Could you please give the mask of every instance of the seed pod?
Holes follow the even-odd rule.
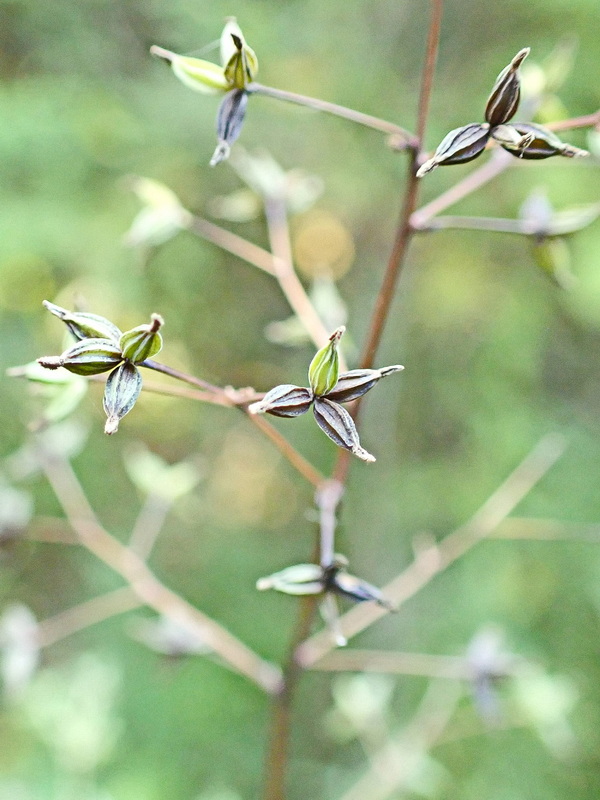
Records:
[[[531,135],[530,143],[524,148],[514,147],[509,144],[500,142],[501,146],[513,155],[525,159],[537,160],[559,155],[566,157],[584,157],[590,155],[587,151],[562,142],[554,133],[544,127],[528,123],[515,123],[509,127],[514,127],[519,134],[523,136]]]
[[[349,402],[358,398],[366,393],[383,377],[404,369],[402,365],[395,365],[377,370],[371,369],[359,369],[340,374],[337,383],[333,389],[327,393],[327,399],[340,403]]]
[[[161,334],[158,332],[165,322],[159,314],[152,314],[150,323],[141,325],[122,334],[120,341],[120,345],[123,358],[134,363],[140,363],[156,355],[162,348],[163,343]]]
[[[85,376],[98,374],[110,370],[122,361],[122,354],[118,345],[106,339],[98,338],[87,338],[75,344],[58,357],[50,357],[38,359],[39,364],[48,369],[56,369],[61,366],[73,373]]]
[[[312,392],[308,389],[292,385],[286,384],[275,387],[267,393],[262,400],[252,404],[248,408],[249,412],[253,414],[266,413],[281,417],[294,417],[302,414],[308,411],[313,400]]]
[[[396,610],[393,604],[385,598],[381,591],[376,587],[346,572],[335,563],[324,570],[324,580],[326,590],[348,597],[359,602],[368,601],[372,601],[392,612]]]
[[[260,591],[271,589],[293,595],[307,595],[318,594],[324,591],[323,569],[317,564],[299,564],[290,567],[266,577],[261,578],[257,581],[256,588]]]
[[[436,150],[433,157],[424,163],[417,172],[417,177],[422,177],[440,165],[451,165],[465,163],[476,158],[485,148],[490,135],[490,127],[488,123],[471,123],[465,126],[450,131],[442,141]]]
[[[43,301],[43,305],[53,314],[63,321],[76,339],[81,340],[88,338],[97,338],[108,339],[114,342],[118,343],[122,332],[109,320],[99,315],[82,312],[72,312],[67,310],[47,301]]]
[[[534,139],[534,135],[531,131],[525,134],[520,133],[514,125],[510,124],[501,124],[492,129],[491,134],[492,138],[500,144],[513,149],[521,151],[528,147]]]
[[[236,141],[240,134],[245,115],[248,98],[248,93],[242,89],[234,89],[226,94],[220,104],[217,117],[217,130],[218,144],[210,162],[210,166],[215,166],[224,160],[228,158],[232,144]]]
[[[158,46],[154,45],[150,49],[151,54],[157,56],[170,64],[174,73],[179,80],[191,89],[206,94],[211,94],[226,91],[230,88],[222,67],[205,60],[182,56]]]
[[[338,380],[339,374],[339,364],[338,345],[341,338],[345,331],[345,327],[341,326],[331,335],[328,343],[316,353],[311,362],[308,372],[309,382],[313,393],[317,396],[325,395],[334,388]]]
[[[221,48],[225,63],[224,72],[225,77],[231,87],[242,89],[252,82],[258,70],[258,62],[255,52],[246,43],[239,27],[233,20],[226,24],[222,35]]]
[[[313,412],[318,425],[335,444],[351,452],[359,458],[367,462],[374,462],[376,458],[361,447],[357,430],[353,420],[349,413],[341,406],[325,398],[318,397],[314,399]]]
[[[486,121],[493,127],[509,121],[515,115],[520,99],[520,81],[518,71],[521,64],[530,52],[530,48],[524,48],[517,53],[508,66],[504,68],[498,76],[486,105],[485,116]]]
[[[139,371],[132,363],[124,362],[110,374],[106,383],[103,400],[103,405],[107,418],[104,430],[106,434],[111,435],[117,431],[121,419],[133,408],[142,388],[142,379]]]

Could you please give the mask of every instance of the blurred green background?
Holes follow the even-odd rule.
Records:
[[[152,44],[217,60],[217,52],[202,49],[219,37],[224,17],[234,13],[260,59],[260,82],[341,103],[413,128],[428,14],[426,1],[315,2],[147,0],[24,1],[0,2],[0,457],[1,578],[4,639],[18,602],[40,621],[122,584],[105,568],[76,547],[35,541],[61,530],[61,509],[31,459],[29,425],[43,406],[22,381],[4,378],[5,369],[63,349],[61,324],[41,308],[43,298],[70,307],[79,300],[125,329],[162,313],[166,345],[160,359],[222,385],[253,386],[261,392],[282,381],[302,384],[314,348],[273,342],[273,324],[291,313],[271,278],[184,230],[156,247],[127,247],[123,241],[141,207],[126,176],[150,177],[175,191],[183,206],[202,216],[246,214],[246,221],[215,220],[245,238],[267,247],[265,224],[232,166],[209,169],[218,99],[191,93],[148,50]],[[529,683],[501,687],[502,725],[489,729],[467,694],[439,744],[394,798],[461,798],[465,800],[596,799],[600,792],[600,548],[592,526],[600,522],[600,223],[595,222],[566,242],[575,282],[568,292],[556,286],[536,265],[530,241],[514,236],[457,230],[421,235],[413,244],[377,361],[404,364],[407,371],[382,383],[365,403],[361,439],[378,457],[376,465],[353,463],[337,545],[360,575],[381,586],[411,561],[414,536],[425,532],[441,538],[467,519],[545,433],[559,431],[570,443],[564,456],[515,514],[559,521],[559,541],[490,540],[456,564],[401,610],[356,639],[356,646],[459,656],[490,622],[504,629],[508,648],[539,665]],[[259,690],[205,656],[169,658],[142,641],[151,612],[139,611],[93,626],[42,651],[40,668],[25,688],[8,680],[0,720],[0,800],[247,800],[260,794],[269,706]],[[54,436],[55,447],[68,449],[90,501],[107,529],[125,542],[145,499],[131,450],[140,442],[168,463],[191,462],[199,482],[173,504],[150,563],[162,580],[270,660],[282,661],[296,615],[295,598],[255,592],[256,578],[310,557],[315,535],[311,490],[240,414],[183,400],[145,394],[113,438],[104,437],[100,389],[93,385],[80,407]],[[347,307],[349,337],[360,347],[389,250],[400,204],[406,157],[388,150],[379,134],[333,118],[257,96],[251,99],[240,145],[251,153],[266,149],[284,170],[302,170],[324,188],[312,207],[293,216],[292,229],[309,286],[312,248],[331,243],[337,291]],[[495,75],[521,47],[531,46],[530,83],[559,44],[573,52],[573,68],[542,110],[549,119],[587,114],[598,109],[598,0],[531,0],[527,3],[447,0],[427,141],[432,150],[449,129],[480,119]],[[363,704],[374,718],[375,745],[409,721],[428,686],[425,677],[340,678],[314,672],[304,677],[295,715],[289,799],[336,800],[368,769],[369,740],[356,721]],[[543,190],[557,209],[599,202],[598,141],[577,130],[563,138],[597,153],[585,162],[559,159],[516,165],[451,212],[514,218],[533,190]],[[275,424],[322,471],[331,469],[336,450],[308,416]],[[437,170],[421,184],[421,202],[431,200],[475,166]],[[23,608],[15,627],[27,628]]]

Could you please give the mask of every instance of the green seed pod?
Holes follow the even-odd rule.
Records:
[[[340,403],[349,402],[360,397],[369,391],[380,379],[396,372],[405,369],[400,365],[395,365],[377,370],[371,369],[359,369],[340,374],[337,383],[333,389],[327,393],[327,399]]]
[[[49,357],[37,359],[40,365],[48,369],[56,369],[61,366],[73,373],[85,376],[103,373],[113,368],[123,360],[121,351],[118,345],[106,339],[98,338],[87,338],[75,344],[58,357]]]
[[[117,431],[121,419],[133,408],[142,388],[142,379],[139,371],[132,363],[124,362],[111,372],[106,383],[103,400],[103,405],[107,418],[104,430],[106,434],[111,435]]]
[[[309,389],[304,388],[293,385],[286,384],[275,387],[264,395],[262,400],[252,404],[248,408],[249,412],[253,414],[268,413],[281,417],[294,417],[302,414],[308,411],[313,400],[313,395]]]
[[[223,31],[221,43],[222,56],[224,60],[224,74],[228,83],[232,88],[243,89],[254,80],[258,69],[258,62],[255,52],[246,44],[241,30],[234,21],[229,21]]]
[[[43,301],[43,305],[53,314],[63,321],[76,339],[81,340],[88,338],[97,338],[108,339],[114,342],[118,343],[122,332],[110,321],[99,315],[82,312],[72,312],[62,308],[48,301]]]
[[[240,89],[234,89],[226,94],[219,107],[217,118],[217,130],[218,144],[210,162],[210,166],[215,166],[228,158],[231,150],[231,145],[236,141],[240,134],[244,120],[248,99],[248,93]]]
[[[551,131],[541,126],[528,123],[515,123],[508,127],[513,127],[522,137],[531,136],[529,142],[525,147],[519,146],[513,146],[508,143],[500,142],[502,147],[516,157],[535,160],[554,156],[575,157],[584,157],[590,154],[586,151],[563,142]]]
[[[515,115],[520,99],[520,81],[518,71],[521,64],[530,52],[530,48],[524,48],[517,53],[508,66],[504,68],[498,76],[486,105],[485,116],[486,121],[493,127],[509,121]]]
[[[324,581],[326,591],[330,591],[349,598],[359,602],[372,601],[385,608],[390,611],[396,611],[395,606],[388,600],[384,596],[378,588],[348,573],[336,561],[330,566],[324,569]]]
[[[317,397],[314,402],[313,411],[317,424],[336,445],[350,451],[359,458],[367,462],[374,462],[376,458],[361,447],[357,430],[353,420],[349,413],[341,406],[325,398]]]
[[[158,354],[162,348],[163,343],[161,334],[158,332],[165,322],[159,314],[152,314],[150,323],[141,325],[122,334],[120,338],[120,345],[123,358],[133,363],[140,363]]]
[[[309,382],[314,395],[319,396],[325,395],[334,388],[338,380],[339,374],[339,364],[338,345],[341,338],[345,331],[345,327],[341,326],[332,334],[327,345],[320,349],[313,358],[308,371]]]
[[[422,165],[417,172],[417,177],[422,177],[440,165],[452,165],[465,163],[474,159],[483,152],[490,136],[490,127],[488,123],[473,123],[450,131],[442,141],[431,158]]]
[[[317,564],[298,564],[258,580],[256,586],[258,590],[262,591],[270,589],[293,595],[309,595],[318,594],[324,592],[323,569]]]

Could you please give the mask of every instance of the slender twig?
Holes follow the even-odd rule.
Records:
[[[216,621],[204,614],[160,582],[139,557],[105,530],[98,521],[69,463],[64,460],[40,451],[40,463],[68,520],[83,546],[123,578],[140,601],[194,634],[204,642],[232,668],[249,679],[269,694],[279,691],[281,677],[278,668],[260,657]]]
[[[412,148],[417,146],[417,140],[410,132],[395,124],[334,103],[288,91],[278,89],[254,82],[247,87],[248,92],[278,99],[334,115],[395,137],[403,141],[405,147]]]
[[[465,216],[448,216],[435,217],[417,230],[426,232],[447,229],[456,229],[479,230],[503,233],[526,234],[535,233],[530,228],[525,221],[512,219]]]
[[[277,194],[264,196],[265,210],[270,243],[274,259],[275,275],[279,285],[290,306],[301,322],[315,345],[320,348],[327,344],[331,332],[326,329],[307,294],[294,269],[285,198]]]
[[[343,485],[337,481],[331,480],[323,483],[319,488],[316,494],[316,503],[319,510],[319,520],[320,530],[319,534],[320,552],[320,564],[324,567],[330,566],[334,559],[334,551],[335,531],[337,522],[336,517],[336,511],[340,502],[344,489]]]
[[[502,173],[513,163],[514,157],[498,147],[493,151],[489,160],[469,174],[459,182],[430,202],[413,213],[410,222],[412,228],[418,230],[424,227],[433,217],[471,194]]]
[[[596,112],[578,117],[554,122],[545,125],[546,128],[555,131],[559,131],[570,130],[579,128],[599,126],[600,124],[600,110],[597,110]]]
[[[147,561],[151,554],[163,526],[172,504],[163,497],[157,494],[149,493],[135,521],[128,545],[130,550],[138,555],[142,560]]]
[[[91,599],[39,622],[38,627],[38,642],[41,647],[47,647],[65,638],[112,617],[122,614],[140,607],[143,603],[133,590],[128,586]]]
[[[233,254],[252,265],[271,275],[275,275],[275,268],[273,262],[273,256],[268,251],[225,229],[200,217],[194,216],[188,230],[200,237]]]
[[[221,387],[212,384],[204,380],[172,367],[147,359],[139,365],[148,369],[165,374],[171,377],[197,387],[204,390],[220,396],[226,395],[225,390]]]
[[[311,668],[315,670],[337,672],[375,672],[418,676],[432,678],[445,678],[455,680],[468,680],[472,675],[472,670],[464,657],[387,651],[378,651],[351,649],[333,650]]]
[[[558,520],[521,517],[509,517],[489,538],[511,540],[520,540],[546,542],[563,541],[577,541],[597,544],[600,539],[600,524],[590,524],[570,523]]]
[[[562,438],[556,435],[551,435],[542,439],[499,487],[493,493],[469,521],[450,534],[438,544],[430,546],[417,555],[416,560],[382,590],[385,596],[398,608],[422,589],[449,566],[490,535],[544,476],[562,454],[566,445]],[[342,631],[345,637],[349,639],[368,627],[387,612],[377,606],[365,604],[354,608],[341,617]],[[297,656],[305,667],[310,667],[332,650],[332,644],[327,632],[319,632],[300,647]]]

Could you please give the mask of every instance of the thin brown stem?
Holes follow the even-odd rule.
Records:
[[[544,476],[562,454],[566,446],[561,436],[551,435],[541,440],[500,486],[493,493],[469,521],[450,534],[438,544],[432,544],[418,553],[415,561],[381,590],[397,609],[431,582],[434,578],[492,533]],[[342,631],[345,637],[349,639],[368,627],[387,612],[373,604],[355,607],[341,617]],[[300,647],[298,657],[305,667],[310,667],[331,651],[332,645],[327,632],[319,632]]]
[[[417,147],[417,141],[413,135],[402,127],[395,124],[334,103],[288,91],[282,90],[256,83],[252,83],[248,86],[248,91],[310,108],[314,110],[325,112],[334,115],[392,136],[398,141],[404,143],[404,147],[408,148]]]
[[[204,380],[172,367],[147,359],[139,365],[144,367],[197,387],[211,393],[221,396],[226,396],[225,390],[221,387],[212,384]]]
[[[580,128],[600,126],[600,110],[597,110],[596,112],[586,115],[565,120],[556,121],[545,125],[546,128],[555,131],[560,131],[576,129]]]
[[[41,647],[47,647],[65,638],[115,616],[122,614],[140,607],[143,603],[132,589],[127,586],[91,599],[41,621],[38,625],[38,642]]]
[[[280,689],[281,674],[277,667],[261,658],[216,621],[204,614],[159,581],[142,559],[106,531],[99,523],[69,463],[39,450],[40,463],[68,520],[83,546],[125,580],[138,599],[148,606],[194,634],[216,653],[233,669],[246,677],[269,694],[276,692]]]
[[[418,111],[418,137],[409,139],[407,134],[407,144],[412,150],[403,206],[392,251],[376,303],[361,363],[363,367],[371,367],[381,337],[399,275],[412,233],[410,218],[416,204],[418,155],[425,128],[434,68],[439,40],[443,0],[432,0],[431,17]],[[310,613],[306,612],[306,602],[302,603],[300,617],[290,649],[290,653],[284,673],[282,694],[277,699],[272,715],[270,745],[266,767],[267,778],[265,800],[285,800],[285,778],[288,756],[292,699],[301,671],[298,646],[302,640],[299,635],[312,621],[316,600],[311,600]],[[333,477],[341,487],[344,483],[347,473],[347,461],[343,455],[338,461]],[[335,515],[336,507],[342,492],[329,509],[329,513]],[[327,544],[327,554],[333,549],[333,534]],[[394,131],[403,135],[405,131]],[[388,129],[385,133],[394,133]]]
[[[151,493],[147,496],[134,524],[128,545],[130,549],[144,561],[148,560],[161,531],[172,504],[160,495]]]

